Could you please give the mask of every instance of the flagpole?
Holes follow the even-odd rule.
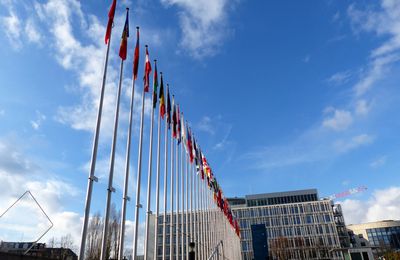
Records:
[[[102,110],[103,106],[104,95],[106,80],[108,61],[111,39],[112,32],[110,32],[109,40],[108,40],[106,52],[103,72],[102,83],[100,93],[99,103],[95,129],[93,143],[91,158],[87,189],[85,204],[84,218],[81,236],[81,242],[80,247],[79,260],[84,260],[87,232],[88,224],[90,213],[91,202],[93,187],[93,182],[98,180],[95,175],[96,159],[97,159],[98,143],[100,131]]]
[[[194,216],[193,212],[194,206],[194,190],[193,175],[192,166],[190,163],[190,158],[189,159],[189,164],[190,182],[190,226],[191,242],[195,242],[195,238],[194,221]],[[191,152],[190,150],[189,153]],[[190,155],[188,156],[190,157]]]
[[[121,260],[123,259],[124,239],[125,232],[126,210],[127,203],[130,199],[128,195],[129,178],[130,158],[131,137],[132,127],[133,108],[134,100],[134,94],[135,80],[133,77],[132,82],[132,91],[130,103],[129,125],[127,137],[126,152],[125,169],[124,190],[122,207],[121,212],[121,224],[120,228],[119,247],[118,259]]]
[[[180,146],[178,140],[178,136],[177,138],[177,143],[175,153],[176,151],[176,159],[175,161],[176,165],[175,169],[176,179],[176,206],[177,204],[176,211],[176,233],[175,238],[176,254],[175,259],[178,260],[179,258],[179,233],[179,220],[180,208],[179,201],[180,203],[179,196],[179,152]]]
[[[144,119],[145,97],[145,89],[143,89],[142,100],[141,118],[140,127],[139,143],[138,154],[138,164],[137,175],[136,196],[135,218],[134,220],[135,224],[133,242],[133,251],[132,255],[133,259],[136,259],[137,255],[137,249],[138,231],[139,217],[139,213],[140,209],[142,206],[140,203],[140,191],[141,187],[142,161],[142,155],[143,137]],[[148,46],[146,45],[145,44],[146,50],[146,56],[147,54],[147,50]]]
[[[184,230],[184,226],[185,206],[185,185],[184,187],[185,182],[184,177],[185,177],[184,170],[184,150],[183,145],[184,147],[184,141],[182,135],[181,136],[181,183],[181,187],[182,205],[181,224],[181,260],[184,260],[185,258],[185,250],[184,252],[185,246],[184,248],[185,242],[185,238],[186,230]],[[181,132],[180,135],[182,132],[182,126],[181,128]]]
[[[189,183],[190,178],[189,171],[189,163],[188,161],[189,159],[186,153],[185,167],[186,169],[186,192],[185,190],[186,196],[186,212],[185,216],[186,230],[186,259],[189,259],[189,239],[191,236],[191,234],[189,228],[189,219],[190,215],[189,210]]]
[[[148,254],[147,250],[148,248],[150,216],[152,212],[151,211],[151,189],[152,167],[152,157],[153,139],[153,135],[154,113],[154,104],[153,106],[156,97],[154,95],[154,88],[153,91],[153,101],[151,114],[150,131],[149,153],[148,170],[148,175],[147,196],[146,216],[145,229],[145,234],[144,255],[144,259],[148,259]],[[155,66],[156,69],[156,60],[154,60]],[[155,73],[157,73],[157,71],[155,68]]]
[[[191,164],[192,175],[193,183],[193,224],[193,239],[196,245],[196,256],[198,256],[199,249],[199,245],[197,237],[198,236],[197,225],[197,205],[196,201],[197,196],[196,183],[196,178],[195,176],[193,164]],[[189,151],[192,153],[193,153],[193,151]]]
[[[204,239],[204,230],[203,223],[204,225],[203,211],[203,207],[202,200],[203,192],[201,189],[201,180],[199,172],[201,171],[198,171],[197,176],[198,181],[199,197],[199,207],[200,217],[200,221],[199,226],[200,224],[200,232],[201,250],[201,254],[204,260],[205,256],[204,248],[205,246]]]
[[[111,199],[112,192],[115,192],[113,185],[114,166],[115,158],[115,154],[117,138],[118,124],[119,112],[120,98],[122,82],[123,72],[123,66],[125,60],[121,59],[120,70],[119,84],[118,88],[116,106],[114,121],[113,139],[112,139],[110,159],[109,172],[109,178],[107,192],[106,204],[106,208],[104,220],[101,251],[100,259],[103,260],[106,258],[106,245],[108,237],[108,229]]]
[[[200,186],[202,193],[202,204],[203,210],[202,214],[203,222],[203,230],[204,248],[204,254],[207,259],[208,250],[208,248],[207,241],[208,243],[207,231],[207,227],[206,212],[205,197],[204,181],[202,178],[201,186]]]
[[[159,207],[160,179],[160,160],[161,140],[161,115],[160,111],[161,107],[161,104],[159,104],[158,123],[157,128],[158,126],[157,134],[158,138],[157,149],[157,159],[156,180],[156,205],[155,224],[155,228],[154,232],[155,236],[154,247],[154,260],[158,259],[157,258],[157,249],[158,227]],[[162,77],[162,71],[160,74],[161,74]]]
[[[121,212],[121,221],[119,239],[119,246],[118,259],[121,260],[123,259],[123,254],[125,234],[126,211],[127,203],[130,199],[128,195],[129,178],[130,164],[131,141],[133,114],[134,102],[135,78],[135,74],[132,77],[132,85],[130,105],[129,124],[128,129],[126,149],[125,170],[124,189]],[[137,31],[139,30],[139,27],[136,27]]]
[[[170,151],[171,157],[171,176],[170,183],[171,187],[170,196],[170,208],[171,212],[170,221],[170,257],[169,259],[173,260],[173,235],[174,227],[173,229],[174,221],[174,148],[175,144],[172,131],[171,132],[171,153]]]
[[[166,238],[167,218],[167,190],[168,184],[167,186],[168,178],[168,124],[169,123],[165,122],[165,126],[164,133],[165,131],[164,140],[164,193],[163,198],[164,198],[163,202],[164,204],[163,225],[163,239],[162,246],[163,250],[162,256],[162,260],[165,260],[166,256]]]
[[[167,198],[168,192],[167,194],[168,184],[167,186],[168,178],[168,129],[170,125],[169,121],[168,123],[168,118],[165,119],[165,125],[164,146],[164,202],[163,200],[164,205],[163,226],[163,239],[162,248],[163,246],[162,260],[166,260],[166,242],[167,216]],[[169,93],[169,87],[167,84],[167,93]],[[164,98],[165,100],[165,95]],[[167,109],[168,111],[168,106]]]

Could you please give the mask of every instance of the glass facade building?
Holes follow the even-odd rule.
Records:
[[[374,253],[377,257],[387,251],[393,251],[400,250],[400,221],[388,220],[384,221],[380,221],[361,224],[346,226],[355,234],[359,234],[368,240],[371,246],[374,247]]]
[[[330,200],[318,200],[317,190],[304,190],[302,191],[297,191],[252,195],[246,196],[244,204],[235,203],[235,207],[231,205],[233,213],[239,220],[239,224],[241,228],[241,239],[242,259],[248,260],[266,259],[256,257],[267,253],[269,259],[344,259],[340,250],[340,243],[333,210],[332,205]],[[267,244],[266,250],[262,252],[261,240],[259,240],[259,234],[255,230],[260,230],[259,225],[264,225]],[[234,198],[236,203],[240,198]],[[254,250],[260,250],[260,252],[254,252]]]
[[[396,226],[398,227],[371,228],[366,230],[369,241],[372,246],[382,246],[389,247],[395,249],[400,249],[400,226]]]

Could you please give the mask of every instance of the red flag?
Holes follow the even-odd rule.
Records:
[[[144,92],[149,92],[150,78],[151,67],[149,55],[149,50],[147,48],[147,44],[146,46],[146,60],[144,64],[144,74],[143,78],[144,84]]]
[[[127,8],[126,19],[122,35],[121,40],[120,48],[119,53],[119,55],[122,60],[126,60],[127,52],[127,39],[129,36],[129,16],[128,14],[129,8]]]
[[[190,161],[190,163],[193,163],[193,158],[194,160],[192,149],[193,151],[192,140],[192,135],[190,127],[187,131],[188,135],[187,142],[188,150]]]
[[[113,22],[115,13],[116,5],[116,0],[113,0],[113,1],[110,7],[108,15],[108,22],[106,31],[105,40],[105,44],[108,44],[111,34]]]
[[[134,54],[133,72],[134,78],[136,81],[138,73],[139,57],[139,27],[135,27],[137,28],[137,39]]]

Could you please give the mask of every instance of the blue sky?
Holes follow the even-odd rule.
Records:
[[[100,182],[95,185],[92,213],[104,210],[104,206],[115,97],[119,70],[118,47],[124,20],[124,8],[129,5],[131,34],[124,78],[117,153],[114,202],[120,207],[134,40],[133,27],[141,26],[141,44],[149,44],[150,59],[158,58],[158,70],[163,72],[212,167],[226,195],[231,196],[317,187],[322,197],[363,185],[368,187],[368,191],[341,200],[348,224],[400,217],[399,132],[400,126],[397,116],[400,106],[400,93],[398,86],[400,71],[400,1],[392,0],[372,1],[302,1],[154,0],[148,1],[119,1],[113,35],[97,171]],[[103,42],[109,2],[66,0],[26,1],[0,0],[0,37],[2,44],[0,51],[0,192],[2,199],[0,210],[29,188],[45,206],[56,223],[48,237],[70,233],[79,242],[80,222],[83,212],[88,170],[105,48]],[[136,173],[139,111],[141,93],[139,85],[136,90],[133,151],[131,169]],[[10,228],[3,232],[5,239],[20,239],[22,231],[13,233]],[[149,107],[146,111],[145,144],[148,140]],[[131,177],[130,193],[133,198],[135,179]],[[142,48],[140,67],[141,76],[144,57]],[[131,204],[128,219],[132,222],[133,208]],[[27,223],[27,219],[18,219],[20,225]],[[128,232],[132,233],[130,221]]]

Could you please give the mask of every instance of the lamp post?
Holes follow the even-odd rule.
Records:
[[[195,244],[194,242],[190,242],[189,245],[189,260],[195,260]]]

